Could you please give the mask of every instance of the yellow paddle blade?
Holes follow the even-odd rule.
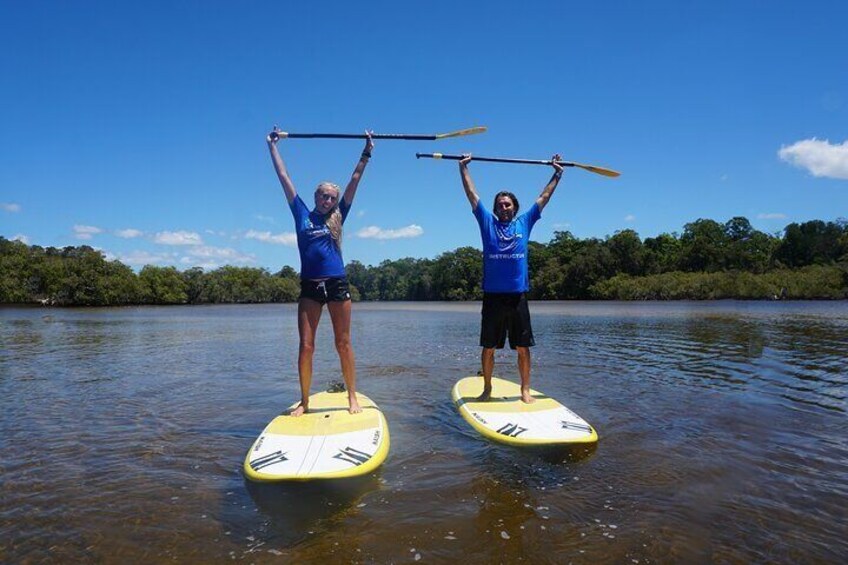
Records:
[[[609,177],[616,177],[621,176],[619,172],[609,169],[595,166],[577,163],[573,163],[573,166],[581,168],[585,170]]]
[[[445,138],[462,136],[475,134],[480,133],[487,131],[487,128],[484,126],[479,126],[447,133],[439,134],[436,135],[436,139],[440,139]]]

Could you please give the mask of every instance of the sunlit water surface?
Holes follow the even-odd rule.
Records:
[[[533,386],[563,402],[598,428],[598,448],[555,457],[488,443],[457,415],[449,399],[453,381],[478,370],[479,304],[359,303],[354,305],[353,334],[360,388],[381,406],[389,421],[392,443],[389,458],[376,474],[354,483],[255,487],[244,480],[240,468],[247,449],[266,423],[297,398],[295,305],[92,309],[0,308],[0,562],[217,562],[232,561],[444,562],[623,563],[688,562],[844,562],[848,554],[848,418],[848,305],[844,303],[608,303],[532,303],[537,346],[533,350]],[[314,390],[340,378],[327,314],[319,329]],[[515,380],[515,354],[500,351],[496,373]]]

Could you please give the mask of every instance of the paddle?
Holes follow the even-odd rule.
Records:
[[[507,163],[545,165],[552,165],[552,160],[538,160],[484,157],[472,156],[471,160],[477,161]],[[605,168],[592,165],[563,161],[558,161],[559,165],[567,167],[578,167],[594,173],[610,177],[616,177],[621,176],[619,172]],[[431,158],[436,159],[459,160],[465,158],[461,155],[453,155],[437,153],[426,154],[424,153],[416,153],[416,158]]]
[[[370,138],[375,139],[404,140],[432,140],[476,134],[485,132],[487,128],[484,126],[480,126],[446,133],[436,134],[372,134]],[[304,139],[312,139],[316,138],[331,139],[366,139],[366,134],[317,133],[294,133],[279,131],[271,131],[270,137],[274,140],[281,138]]]

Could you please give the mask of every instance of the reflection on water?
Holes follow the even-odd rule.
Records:
[[[599,430],[598,446],[557,453],[524,451],[483,441],[456,413],[449,399],[454,381],[477,370],[479,304],[355,304],[353,330],[361,390],[380,404],[389,421],[393,439],[390,457],[377,473],[354,482],[256,486],[242,478],[241,463],[254,438],[273,417],[297,398],[295,306],[291,305],[97,309],[0,309],[0,473],[0,561],[249,561],[440,562],[445,561],[562,563],[689,561],[841,562],[848,552],[843,528],[848,491],[848,436],[845,432],[848,389],[848,303],[715,302],[711,303],[532,303],[538,346],[533,349],[533,386],[568,405]],[[319,327],[315,388],[339,379],[329,323]],[[495,373],[515,379],[515,355],[500,351]]]
[[[274,543],[284,547],[294,546],[321,531],[328,529],[343,516],[368,505],[360,500],[366,493],[378,491],[380,470],[368,476],[331,481],[296,482],[288,483],[257,483],[245,480],[245,487],[256,506],[268,519],[269,530],[273,530],[266,538],[266,543]]]

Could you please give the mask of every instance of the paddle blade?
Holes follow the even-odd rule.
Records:
[[[619,172],[609,169],[595,166],[577,163],[571,163],[572,166],[578,167],[591,172],[605,176],[610,177],[616,177],[621,176]]]
[[[451,137],[456,137],[475,134],[480,133],[487,131],[487,128],[484,126],[479,126],[447,133],[439,134],[436,135],[436,139],[448,138]]]

